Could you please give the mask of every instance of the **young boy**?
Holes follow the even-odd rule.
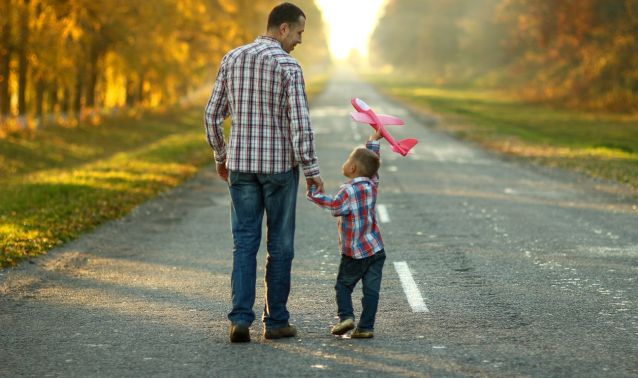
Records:
[[[335,288],[339,322],[330,329],[333,335],[342,335],[355,328],[352,295],[355,286],[361,279],[363,286],[362,311],[357,327],[351,334],[351,338],[372,338],[376,313],[378,305],[383,266],[386,257],[382,240],[377,223],[375,208],[378,184],[378,170],[380,163],[380,149],[379,140],[383,136],[377,131],[369,139],[365,148],[359,147],[352,152],[342,167],[343,174],[350,179],[340,187],[334,198],[316,191],[313,187],[307,194],[308,199],[321,207],[330,210],[333,216],[338,217],[339,246],[342,254]]]

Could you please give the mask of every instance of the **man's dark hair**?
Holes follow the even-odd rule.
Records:
[[[295,24],[299,22],[299,17],[302,16],[305,18],[307,18],[304,12],[298,7],[291,3],[285,2],[273,8],[270,14],[269,13],[267,28],[269,31],[272,28],[278,28],[282,23]]]

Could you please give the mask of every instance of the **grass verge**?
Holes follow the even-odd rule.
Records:
[[[73,239],[105,221],[122,217],[136,206],[161,192],[176,186],[193,175],[205,164],[212,164],[212,154],[204,136],[203,107],[133,118],[125,116],[107,119],[99,125],[83,125],[73,128],[53,127],[0,139],[0,267],[11,266],[22,260],[41,255],[56,246]],[[309,97],[323,89],[323,79],[308,89]]]
[[[433,113],[443,119],[435,126],[461,138],[473,141],[493,151],[527,159],[548,166],[564,168],[627,184],[638,194],[638,115],[629,115],[590,113],[553,109],[542,105],[526,104],[518,101],[510,94],[503,92],[470,88],[440,88],[414,83],[409,83],[370,76],[369,80],[388,95],[412,106],[415,111]]]
[[[0,140],[0,155],[5,162],[0,180],[0,267],[10,266],[23,259],[39,255],[53,247],[74,238],[104,221],[120,217],[137,205],[162,191],[175,186],[195,173],[211,157],[203,135],[201,111],[193,109],[181,114],[152,115],[139,119],[111,119],[98,126],[82,126],[76,129],[50,128],[30,137],[24,135]]]

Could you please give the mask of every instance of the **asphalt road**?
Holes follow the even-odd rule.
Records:
[[[290,310],[300,335],[293,339],[274,341],[262,340],[259,320],[251,327],[251,344],[229,344],[227,315],[230,300],[231,238],[229,228],[229,198],[225,184],[208,168],[186,184],[143,205],[122,220],[109,223],[44,257],[0,273],[0,376],[199,376],[232,377],[326,376],[335,377],[433,376],[638,377],[638,203],[621,187],[556,170],[540,168],[494,156],[435,131],[426,125],[435,121],[425,116],[414,116],[399,104],[390,102],[350,75],[338,74],[310,109],[317,134],[317,146],[327,191],[334,192],[342,181],[340,166],[354,145],[362,144],[371,129],[349,121],[349,97],[360,96],[378,111],[401,116],[408,125],[389,130],[398,138],[417,137],[420,141],[412,155],[402,158],[383,145],[379,204],[385,208],[382,226],[387,256],[374,340],[356,340],[330,336],[329,329],[335,319],[334,286],[338,262],[334,218],[300,197]],[[263,266],[265,250],[260,253],[257,313],[263,304]],[[413,280],[415,287],[405,292],[402,282]],[[400,275],[394,263],[409,269]]]

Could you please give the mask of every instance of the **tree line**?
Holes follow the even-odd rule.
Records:
[[[425,81],[442,84],[474,84],[488,86],[507,86],[515,89],[526,99],[533,101],[548,101],[579,108],[619,111],[638,111],[638,0],[388,0],[387,7],[372,37],[372,46],[379,52],[382,62],[407,75],[417,75]]]
[[[264,33],[269,10],[281,1],[263,0],[0,0],[0,119],[16,116],[39,119],[48,114],[78,115],[84,110],[124,107],[152,107],[174,103],[181,97],[212,82],[221,56],[231,48],[247,42]],[[301,49],[301,62],[324,62],[329,57],[320,12],[312,0],[295,1],[308,15],[307,32],[313,36]]]

